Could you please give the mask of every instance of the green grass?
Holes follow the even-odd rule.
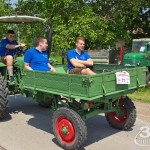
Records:
[[[60,54],[56,54],[52,53],[50,57],[53,61],[54,59],[55,64],[62,64],[62,56]],[[67,62],[66,57],[64,60],[65,60],[65,65]]]
[[[146,102],[150,103],[150,88],[142,88],[137,91],[131,94],[128,94],[128,95],[132,100],[137,101]]]

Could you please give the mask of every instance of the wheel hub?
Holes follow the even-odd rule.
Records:
[[[126,106],[122,103],[120,101],[119,106],[120,107],[117,107],[115,112],[110,112],[109,114],[113,121],[117,124],[121,124],[125,123],[128,115],[128,112]]]
[[[122,107],[117,107],[119,108],[116,108],[115,114],[117,117],[121,116],[125,116],[126,114],[126,113],[125,109],[120,108]]]
[[[61,132],[66,135],[67,133],[68,135],[68,128],[65,126],[63,127]]]
[[[66,118],[60,118],[62,119],[59,118],[56,125],[57,130],[58,134],[62,140],[66,143],[72,143],[74,140],[75,136],[75,132],[73,124]]]

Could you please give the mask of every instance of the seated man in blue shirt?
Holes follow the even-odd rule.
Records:
[[[34,48],[30,48],[32,49],[27,50],[24,56],[24,60],[25,68],[28,70],[45,71],[48,71],[55,72],[55,68],[54,67],[50,65],[48,58],[47,49],[48,45],[47,40],[45,37],[40,36],[36,38],[36,47]]]
[[[9,76],[9,80],[12,81],[14,80],[13,75],[13,56],[19,53],[20,52],[20,48],[18,47],[23,46],[25,45],[20,45],[14,40],[15,36],[15,32],[13,30],[9,30],[8,29],[7,34],[5,39],[2,39],[0,46],[0,56],[2,57],[2,61],[7,65],[8,74]]]
[[[90,69],[86,67],[91,66],[93,66],[93,61],[87,53],[83,51],[85,46],[85,39],[82,37],[77,37],[75,43],[76,41],[76,48],[72,50],[68,51],[68,56],[67,54],[68,60],[68,65],[69,73],[72,74],[84,74],[91,75],[96,74]]]

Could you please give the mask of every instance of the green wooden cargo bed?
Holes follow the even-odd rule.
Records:
[[[22,85],[24,89],[29,89],[49,93],[61,95],[73,98],[78,98],[88,100],[93,100],[104,96],[108,96],[114,94],[126,94],[132,92],[138,88],[144,86],[146,82],[145,80],[145,76],[146,68],[144,67],[130,68],[126,68],[122,66],[112,65],[94,65],[93,70],[98,74],[94,75],[77,75],[67,74],[67,67],[58,65],[59,66],[55,66],[57,73],[44,72],[32,71],[24,71],[23,81]],[[131,84],[116,84],[116,77],[115,73],[121,71],[127,71],[130,75]]]

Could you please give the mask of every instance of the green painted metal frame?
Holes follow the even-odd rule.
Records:
[[[99,74],[91,76],[85,75],[71,75],[66,73],[62,73],[63,65],[61,69],[61,73],[54,73],[43,72],[31,71],[24,71],[24,75],[22,78],[22,89],[25,91],[32,91],[32,95],[36,95],[36,91],[37,92],[43,93],[43,99],[45,94],[53,95],[53,99],[52,108],[53,111],[60,107],[68,107],[78,112],[84,120],[85,120],[100,113],[114,112],[118,113],[118,107],[112,107],[113,102],[125,95],[133,92],[139,88],[145,86],[146,80],[145,71],[146,73],[146,67],[128,68],[122,68],[120,65],[118,70],[116,66],[112,66],[106,65],[104,66],[100,65],[92,70],[97,69]],[[131,81],[131,85],[116,85],[116,80],[115,73],[118,71],[124,71],[125,70],[130,73]],[[89,110],[84,110],[84,104],[89,102],[93,102],[94,107]],[[110,72],[100,73],[100,68],[104,68],[107,67],[111,69]],[[61,98],[57,96],[67,97],[65,103],[61,102]],[[76,101],[76,99],[80,99],[82,101]],[[56,68],[57,70],[57,65]]]
[[[57,73],[46,72],[30,71],[24,70],[24,66],[23,57],[17,57],[15,60],[14,69],[14,73],[17,80],[17,84],[11,89],[15,93],[20,93],[27,97],[32,97],[35,101],[40,102],[52,101],[52,105],[51,108],[53,112],[60,107],[68,107],[78,112],[84,120],[85,120],[100,113],[116,112],[116,115],[118,112],[118,104],[119,100],[122,96],[133,92],[139,88],[145,86],[146,80],[146,67],[129,68],[117,65],[94,65],[93,69],[97,74],[92,76],[86,75],[77,75],[67,74],[67,66],[61,65],[55,66]],[[131,85],[117,85],[116,80],[115,73],[119,71],[128,71],[130,75],[131,79]],[[92,102],[93,106],[88,109],[83,108],[88,102]],[[116,104],[115,108],[113,105],[114,101]],[[1,67],[5,67],[6,71],[6,65]]]
[[[6,80],[7,74],[7,68],[5,64],[1,62],[0,63],[0,74],[5,77]]]
[[[55,73],[57,74],[45,72],[29,71],[25,71],[22,79],[23,83],[22,88],[27,90],[40,91],[40,92],[52,94],[65,96],[71,98],[77,98],[89,101],[97,100],[96,99],[105,97],[105,99],[112,97],[117,97],[134,91],[138,89],[137,88],[145,86],[146,81],[145,72],[146,72],[146,68],[144,67],[140,67],[142,68],[132,68],[120,70],[117,70],[109,72],[99,74],[91,76],[85,75],[80,75],[82,76],[77,75],[63,74]],[[129,85],[117,85],[116,82],[115,72],[120,71],[124,71],[122,70],[127,70],[130,74],[131,80],[131,84]]]

